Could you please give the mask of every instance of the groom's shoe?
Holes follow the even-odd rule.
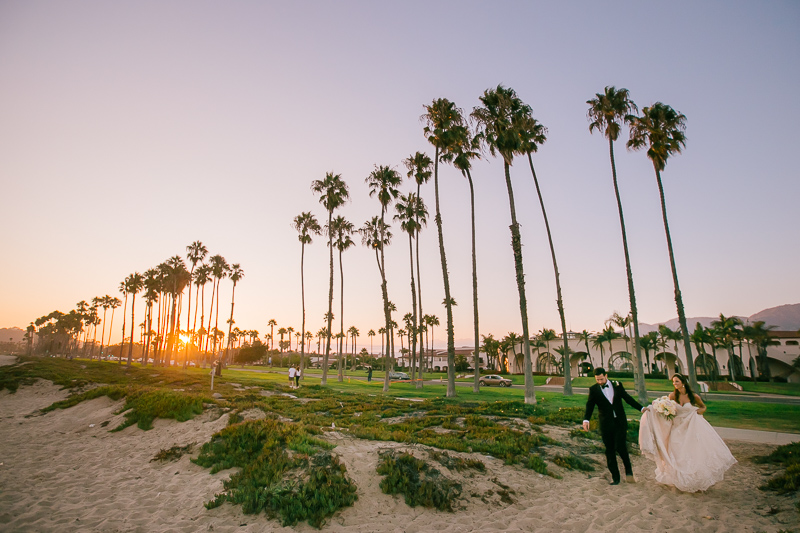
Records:
[[[610,485],[618,485],[620,484],[620,480],[618,479],[614,480],[611,481]]]

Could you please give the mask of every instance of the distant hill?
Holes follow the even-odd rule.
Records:
[[[11,328],[0,328],[0,342],[18,342],[22,342],[26,331],[17,327],[13,327]]]
[[[787,304],[763,310],[748,317],[742,316],[738,317],[746,322],[764,321],[766,325],[770,325],[775,326],[775,329],[781,331],[796,331],[800,329],[800,304]],[[717,320],[719,317],[687,317],[687,325],[690,331],[694,331],[696,323],[699,322],[705,327],[710,327],[712,321]],[[652,324],[640,323],[640,334],[646,334],[652,331],[658,330],[659,324]],[[679,325],[679,319],[675,318],[663,323],[668,327],[673,330],[677,329]]]

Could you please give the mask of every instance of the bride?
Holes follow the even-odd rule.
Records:
[[[672,379],[674,389],[669,396],[675,415],[670,419],[655,410],[653,405],[646,407],[640,423],[639,440],[640,449],[645,456],[656,463],[656,481],[663,484],[672,485],[682,491],[689,492],[703,491],[723,479],[725,471],[737,462],[723,441],[702,415],[706,410],[706,406],[700,397],[692,392],[685,375],[675,374]]]

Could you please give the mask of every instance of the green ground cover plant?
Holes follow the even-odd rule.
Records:
[[[400,453],[393,451],[385,451],[380,454],[380,460],[376,471],[385,477],[380,483],[381,490],[386,494],[403,494],[406,504],[412,507],[420,506],[451,512],[455,511],[453,505],[461,494],[461,485],[454,481],[442,475],[440,471],[428,465],[424,460],[418,459],[408,453]]]
[[[797,492],[800,488],[800,442],[796,442],[791,444],[780,446],[770,454],[766,456],[753,457],[754,462],[764,464],[772,464],[781,466],[786,469],[783,473],[771,478],[766,484],[761,486],[760,489],[765,490],[775,491],[781,494],[786,494]]]
[[[346,469],[330,451],[331,445],[310,435],[299,424],[287,424],[268,419],[248,421],[230,425],[212,437],[211,441],[203,445],[197,458],[192,462],[211,469],[211,473],[234,467],[242,468],[223,484],[224,491],[205,505],[209,510],[227,501],[240,505],[246,514],[255,514],[264,511],[269,518],[278,518],[283,526],[293,526],[304,520],[314,527],[320,528],[327,518],[343,507],[351,506],[357,499],[356,488],[346,475]]]

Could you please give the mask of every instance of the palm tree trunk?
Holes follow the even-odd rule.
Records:
[[[230,344],[231,346],[231,331],[233,323],[234,303],[235,289],[236,283],[233,284],[232,292],[231,313],[229,321],[229,328],[224,357],[224,360],[229,363],[228,359]]]
[[[523,365],[525,384],[525,391],[524,396],[526,404],[536,404],[537,402],[532,374],[532,368],[527,310],[527,302],[525,294],[525,285],[519,225],[516,218],[515,205],[509,167],[509,163],[504,158],[504,170],[510,206],[511,222],[512,247],[515,263],[516,279],[518,288],[522,326],[524,360]]]
[[[566,396],[572,395],[571,376],[571,368],[565,317],[560,282],[560,278],[549,224],[543,199],[530,152],[527,153],[528,158],[543,216],[552,258],[554,270],[557,293],[557,304],[562,327],[563,344],[564,352],[563,356],[564,366],[564,377],[565,381],[563,394]]]
[[[391,324],[391,316],[389,308],[388,292],[384,266],[385,260],[383,249],[384,235],[384,209],[382,206],[381,215],[381,231],[379,237],[381,244],[379,247],[380,255],[376,249],[376,260],[378,264],[381,277],[381,288],[384,307],[385,331],[384,369],[385,373],[384,379],[383,392],[389,391],[389,372],[393,370],[393,364],[390,352],[390,346],[393,335]]]
[[[122,338],[120,346],[119,360],[119,364],[122,365],[122,358],[125,342],[126,321],[127,301],[127,293],[125,293],[125,299],[123,307],[123,319]]]
[[[454,331],[453,327],[452,304],[444,243],[443,239],[442,220],[440,211],[438,177],[439,148],[437,146],[435,155],[434,170],[435,200],[435,209],[436,213],[435,218],[438,234],[440,256],[442,266],[445,297],[445,303],[447,319],[447,339],[448,361],[448,376],[446,397],[456,397],[455,384],[455,362]]]
[[[411,364],[411,377],[412,383],[416,383],[415,376],[416,376],[417,334],[417,303],[415,283],[414,273],[413,242],[413,236],[411,232],[409,232],[409,242],[411,291],[412,303],[412,330],[409,334],[409,340],[412,345]]]
[[[642,361],[639,330],[638,311],[637,307],[631,266],[627,241],[626,229],[624,219],[623,210],[618,185],[613,148],[613,141],[609,137],[609,149],[614,190],[618,207],[625,260],[630,305],[631,311],[631,318],[633,323],[634,339],[634,349],[637,361],[637,368],[638,372],[637,386],[638,398],[641,404],[647,402],[645,374]]]
[[[418,322],[420,326],[419,331],[419,336],[420,340],[419,347],[419,381],[416,382],[416,388],[422,388],[423,384],[424,361],[425,347],[423,336],[423,328],[422,328],[424,317],[422,305],[422,293],[420,267],[419,256],[419,220],[417,214],[415,221],[418,233],[415,240],[416,262],[417,273],[416,282],[418,291]],[[417,198],[420,199],[420,190],[421,186],[418,182],[417,193]]]
[[[476,257],[476,240],[474,188],[470,171],[466,168],[465,172],[468,182],[470,190],[471,218],[472,272],[473,298],[474,341],[474,372],[473,393],[479,393],[480,389],[480,353],[478,297],[478,287]]]
[[[302,242],[301,247],[301,295],[302,313],[301,332],[303,340],[301,347],[300,367],[301,377],[302,379],[304,376],[304,364],[305,346],[306,342],[305,339],[305,326],[306,318],[304,292],[304,250],[305,242]]]
[[[681,327],[689,375],[690,386],[695,390],[699,390],[695,370],[691,346],[683,303],[681,293],[679,286],[678,279],[670,233],[668,223],[663,187],[660,172],[656,166],[655,168],[662,210],[663,219],[674,285],[674,292],[680,327]]]
[[[329,301],[327,319],[326,350],[323,359],[323,372],[321,382],[323,386],[327,384],[327,376],[329,364],[330,345],[331,337],[332,304],[333,296],[334,271],[333,254],[333,233],[331,229],[332,219],[332,210],[329,210],[329,220],[328,224],[330,264],[329,273]]]
[[[344,342],[344,330],[343,307],[344,285],[344,280],[342,258],[342,251],[340,248],[339,253],[340,281],[340,333],[342,337],[338,345],[338,364],[337,373],[338,371],[337,380],[339,382],[343,382],[343,365],[342,342]]]
[[[127,361],[127,366],[131,366],[132,362],[133,348],[134,341],[135,321],[134,314],[135,304],[135,300],[136,292],[133,292],[131,312],[131,319],[132,323],[131,334],[131,342],[129,346]]]

